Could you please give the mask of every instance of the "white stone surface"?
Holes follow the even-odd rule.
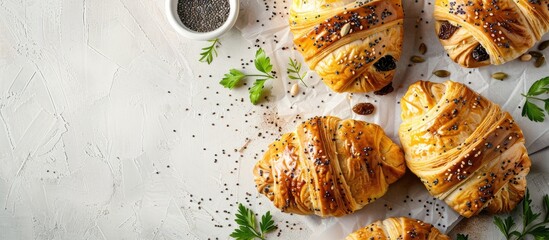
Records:
[[[232,228],[227,225],[233,222],[234,207],[228,205],[243,200],[245,191],[253,193],[252,202],[256,196],[250,174],[232,174],[230,178],[220,177],[225,170],[240,167],[244,158],[232,151],[258,132],[249,126],[261,126],[268,129],[263,116],[264,109],[234,99],[247,98],[245,89],[229,92],[217,83],[229,66],[239,66],[240,58],[253,56],[254,50],[247,50],[248,45],[235,29],[222,38],[223,48],[212,66],[198,62],[200,48],[207,43],[189,41],[175,34],[164,19],[164,1],[59,0],[47,1],[36,0],[22,1],[0,0],[0,239],[186,239],[227,238]],[[268,143],[254,140],[249,148],[261,149]],[[247,124],[240,120],[246,114],[250,115]],[[246,169],[250,169],[254,161],[247,161]],[[247,184],[235,186],[241,180]],[[224,225],[215,229],[214,224]]]

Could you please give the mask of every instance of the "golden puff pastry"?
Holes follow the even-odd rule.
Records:
[[[300,124],[294,132],[287,133],[270,145],[262,160],[257,163],[253,171],[255,183],[259,192],[267,196],[274,204],[278,208],[285,212],[301,214],[315,214],[323,217],[328,216],[341,216],[356,211],[385,194],[389,185],[401,177],[405,172],[404,156],[401,149],[389,138],[385,134],[380,126],[362,121],[350,120],[342,120],[336,117],[314,117]]]
[[[515,59],[524,53],[536,43],[549,30],[549,0],[495,0],[491,1],[471,0],[436,0],[434,12],[436,33],[451,59],[465,67],[478,67],[491,64],[498,65]]]
[[[290,29],[293,34],[295,46],[301,53],[309,67],[317,72],[331,89],[337,92],[367,92],[379,90],[391,84],[398,59],[400,58],[403,35],[403,12],[401,0],[377,0],[365,1],[343,0],[294,0],[290,10]]]
[[[522,132],[509,113],[501,110],[499,106],[486,99],[463,84],[450,81],[439,83],[420,81],[411,85],[401,101],[403,123],[401,125],[399,131],[400,140],[404,150],[407,165],[412,172],[418,176],[433,196],[443,200],[462,216],[470,217],[479,213],[484,209],[491,213],[507,212],[513,209],[523,198],[526,188],[526,176],[529,171],[531,163],[526,150]]]
[[[404,217],[399,217],[397,218],[389,218],[381,221],[377,221],[349,235],[346,239],[349,240],[369,240],[373,239],[378,240],[398,239],[405,240],[450,240],[450,238],[442,233],[436,228],[430,224],[415,219]]]

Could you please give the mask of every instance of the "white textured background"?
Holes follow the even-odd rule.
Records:
[[[264,133],[275,129],[262,113],[271,112],[264,107],[253,107],[247,100],[246,89],[230,92],[217,83],[230,65],[238,67],[243,56],[252,57],[256,49],[249,49],[235,29],[222,38],[223,45],[213,67],[198,62],[199,50],[207,43],[190,41],[176,35],[164,19],[164,1],[132,0],[47,0],[0,0],[0,239],[186,239],[227,238],[233,226],[234,203],[245,201],[246,191],[254,194],[250,201],[257,201],[251,174],[239,174],[241,159],[251,159],[274,138]],[[250,145],[257,151],[233,152],[253,137]],[[280,236],[290,237],[301,231],[283,231]],[[251,169],[254,160],[247,160],[245,169]],[[258,140],[259,127],[265,139]],[[298,228],[291,220],[288,226]]]
[[[245,86],[233,91],[222,88],[217,82],[230,67],[246,67],[255,52],[253,44],[246,43],[236,28],[221,38],[220,54],[211,66],[198,62],[200,48],[207,43],[189,41],[175,34],[164,19],[164,0],[0,0],[0,239],[227,239],[234,226],[233,217],[237,202],[247,203],[260,213],[271,209],[280,229],[270,236],[294,240],[311,234],[302,218],[280,213],[255,192],[250,171],[261,152],[279,133],[293,128],[299,116],[278,116],[275,101],[253,107],[249,102]],[[322,109],[330,104],[322,102],[310,106]]]

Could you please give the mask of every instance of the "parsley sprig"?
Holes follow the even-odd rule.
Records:
[[[308,87],[306,83],[304,81],[304,77],[306,76],[307,72],[301,73],[301,63],[299,62],[295,59],[289,58],[288,69],[287,67],[288,76],[290,79],[295,80],[300,80],[306,88],[307,87]]]
[[[226,88],[232,89],[236,87],[241,80],[247,77],[257,77],[253,85],[249,90],[249,97],[251,102],[255,105],[259,100],[263,93],[264,87],[265,82],[270,79],[274,79],[272,72],[273,65],[271,63],[270,59],[261,48],[257,50],[254,61],[255,68],[263,74],[245,74],[238,70],[233,68],[229,70],[229,73],[225,74],[223,79],[219,83]]]
[[[259,230],[257,229],[257,225],[254,212],[243,205],[239,204],[238,210],[235,221],[239,226],[239,228],[235,229],[229,236],[238,240],[249,240],[257,238],[265,240],[265,234],[270,232],[276,229],[272,216],[269,211],[264,215],[261,218],[259,225]]]
[[[468,235],[461,234],[457,234],[457,240],[468,240]]]
[[[522,94],[522,96],[526,97],[526,101],[523,107],[522,112],[522,116],[525,116],[532,121],[539,122],[543,122],[545,118],[545,115],[542,108],[530,101],[532,100],[543,101],[544,103],[544,107],[545,111],[549,114],[549,98],[545,99],[540,98],[535,96],[547,93],[549,93],[549,77],[545,77],[535,82],[529,89],[527,94]]]
[[[541,213],[533,213],[531,206],[531,201],[530,196],[527,189],[526,195],[522,203],[522,225],[523,225],[521,230],[512,230],[515,225],[514,219],[510,216],[504,219],[497,216],[494,217],[494,223],[503,234],[506,240],[521,240],[526,239],[527,235],[532,235],[536,240],[540,240],[549,239],[549,227],[546,226],[549,224],[549,196],[544,194],[543,200],[543,204],[545,212],[544,218],[540,222],[534,223],[541,215]]]
[[[211,45],[203,48],[202,47],[202,52],[200,53],[201,57],[199,60],[201,62],[206,62],[210,65],[213,60],[214,56],[214,54],[216,58],[218,54],[216,48],[219,42],[219,40],[218,38],[207,41],[211,43]]]

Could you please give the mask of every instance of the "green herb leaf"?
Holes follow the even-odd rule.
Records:
[[[496,216],[494,216],[494,220],[493,222],[497,227],[500,231],[501,232],[502,232],[504,236],[507,236],[507,232],[506,227],[503,221],[500,217]]]
[[[249,228],[244,226],[240,226],[240,228],[234,230],[229,236],[238,240],[250,240],[254,239],[260,236],[256,236],[254,232]]]
[[[534,239],[549,239],[549,228],[548,228],[544,226],[539,226],[529,231],[529,235],[530,234],[536,238]]]
[[[521,234],[520,232],[515,230],[515,231],[510,232],[508,237],[506,238],[509,239],[510,239],[511,236],[514,236],[520,239],[522,235]]]
[[[274,77],[271,73],[273,66],[270,61],[270,58],[266,56],[265,52],[261,48],[256,51],[256,57],[254,63],[257,70],[265,74],[245,74],[240,71],[235,69],[231,69],[224,77],[220,82],[220,84],[227,88],[232,89],[245,77],[259,77],[262,79],[257,79],[249,90],[250,97],[250,101],[255,105],[259,100],[263,92],[264,85],[266,81],[270,79],[274,79]]]
[[[494,216],[494,223],[503,234],[503,235],[507,237],[511,234],[509,232],[510,230],[514,225],[515,224],[513,218],[510,216],[509,216],[504,220],[497,216]]]
[[[230,73],[225,74],[223,79],[220,82],[220,84],[224,86],[226,88],[233,89],[246,75],[241,72],[240,71],[235,69],[232,69],[228,72]]]
[[[305,71],[302,75],[300,72],[301,72],[301,63],[294,59],[290,58],[289,59],[288,67],[287,69],[288,73],[288,77],[293,80],[300,80],[303,84],[304,86],[309,87],[305,84],[304,79],[306,75],[306,73]]]
[[[202,48],[202,52],[200,53],[201,57],[199,60],[201,62],[206,62],[210,65],[213,60],[215,54],[216,58],[218,54],[216,48],[216,47],[219,42],[219,39],[215,38],[217,39],[209,40],[207,41],[212,43],[210,46]]]
[[[253,212],[249,209],[247,209],[244,205],[240,204],[239,205],[238,214],[237,212],[235,221],[240,225],[247,226],[253,229],[255,229],[255,216]]]
[[[523,220],[523,225],[526,226],[530,225],[533,222],[540,216],[540,213],[533,213],[533,212],[530,206],[531,202],[531,201],[528,189],[526,192],[526,194],[522,202]]]
[[[509,232],[515,224],[514,220],[512,216],[508,216],[505,220],[505,223],[506,231],[509,235],[510,233]]]
[[[522,116],[526,116],[532,121],[539,122],[543,122],[544,120],[545,115],[540,107],[533,103],[527,100],[526,101],[522,110]]]
[[[461,234],[457,234],[457,240],[468,240],[468,235]]]
[[[527,116],[531,121],[540,122],[544,121],[545,115],[542,108],[531,102],[532,100],[539,101],[544,101],[544,107],[545,111],[549,114],[549,99],[544,99],[536,97],[537,96],[545,93],[549,93],[549,77],[545,77],[533,83],[529,90],[527,94],[522,94],[526,99],[522,112],[522,116]]]
[[[269,211],[261,217],[260,227],[259,232],[256,228],[256,224],[255,215],[252,211],[241,204],[239,204],[238,209],[236,216],[235,222],[240,226],[233,231],[229,236],[238,240],[251,240],[257,238],[265,240],[265,234],[276,229],[273,219]]]
[[[263,93],[264,86],[265,82],[267,79],[257,79],[252,86],[249,91],[249,96],[250,100],[254,106],[258,102],[260,98]]]
[[[549,92],[549,77],[545,77],[535,82],[534,83],[530,88],[527,95],[530,96],[534,96]]]
[[[235,216],[236,216],[235,222],[239,225],[239,228],[234,230],[230,237],[237,239],[247,240],[248,239],[253,239],[261,236],[256,230],[256,224],[255,217],[254,213],[243,205],[239,203],[238,211]]]
[[[549,227],[546,226],[549,224],[549,195],[544,195],[543,200],[543,204],[545,212],[545,217],[542,222],[536,221],[542,213],[534,213],[531,207],[531,201],[528,189],[521,204],[522,208],[522,221],[523,225],[521,231],[516,230],[512,231],[511,230],[515,224],[512,217],[508,216],[504,221],[496,215],[494,218],[494,223],[503,234],[506,240],[521,240],[530,239],[526,237],[530,235],[537,240],[549,240]]]
[[[255,57],[254,63],[257,70],[270,76],[271,76],[270,73],[272,69],[273,66],[270,61],[270,58],[265,54],[264,50],[260,48],[260,49],[257,50]]]
[[[267,233],[272,231],[276,228],[272,219],[272,214],[271,216],[270,211],[269,211],[264,215],[262,216],[260,224],[260,228],[262,233]]]
[[[549,98],[544,100],[544,106],[545,110],[549,115]]]

